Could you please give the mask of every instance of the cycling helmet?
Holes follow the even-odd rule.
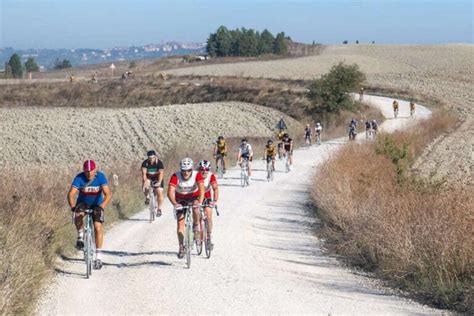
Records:
[[[210,169],[211,165],[209,161],[205,160],[201,160],[198,165],[200,170],[204,170],[208,171]]]
[[[180,165],[180,169],[184,171],[185,170],[192,170],[193,168],[193,160],[190,158],[185,158],[181,160]]]
[[[316,125],[319,126],[321,125],[318,121]]]
[[[272,144],[273,142],[274,141],[270,139],[266,142],[269,144]]]
[[[376,123],[376,120],[375,119],[371,122]]]
[[[151,158],[152,157],[157,156],[157,154],[155,150],[150,150],[147,152],[147,156]]]
[[[288,133],[285,133],[283,136],[283,138],[288,138],[289,137]]]
[[[223,140],[225,138],[222,136],[218,136],[218,140]]]
[[[244,137],[241,141],[242,143],[246,143],[247,141],[246,137],[245,139]]]
[[[310,127],[310,124],[306,124],[306,127]]]
[[[96,169],[96,164],[94,160],[86,160],[83,165],[83,171],[85,172],[89,172],[95,169]]]

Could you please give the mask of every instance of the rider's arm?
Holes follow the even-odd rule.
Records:
[[[218,150],[218,146],[217,141],[214,146],[213,153],[214,156],[217,156]]]
[[[160,186],[162,182],[164,177],[164,165],[162,161],[160,159],[158,162],[158,182]]]
[[[214,202],[217,202],[219,197],[219,191],[217,182],[213,182],[212,184],[211,182],[211,186],[213,190],[213,198]]]
[[[76,206],[76,202],[75,198],[76,194],[80,191],[76,188],[77,187],[71,186],[70,190],[69,190],[67,198],[68,198],[68,202],[70,207],[72,208]]]
[[[239,148],[237,156],[237,162],[239,162],[241,157],[241,153],[242,151],[240,147]]]
[[[177,181],[178,181],[176,174],[172,174],[174,175],[171,177],[169,182],[167,194],[168,198],[173,206],[177,206],[175,205],[178,204],[175,197]]]
[[[142,184],[146,182],[147,178],[146,172],[147,174],[147,170],[146,168],[142,168]]]
[[[112,198],[112,193],[108,185],[106,184],[104,185],[102,185],[103,195],[104,193],[104,199],[100,206],[103,210],[108,205]]]
[[[204,201],[205,197],[205,191],[204,180],[201,174],[202,173],[197,173],[196,176],[196,180],[198,187],[199,192],[199,196],[198,201],[200,205],[202,205]]]

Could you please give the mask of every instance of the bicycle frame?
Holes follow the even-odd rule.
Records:
[[[249,179],[248,171],[249,167],[249,163],[248,159],[243,158],[241,164],[241,185],[242,187],[250,185],[249,184],[249,182],[248,177]]]
[[[92,265],[95,258],[95,251],[96,247],[95,242],[95,231],[92,214],[93,214],[93,208],[84,210],[85,215],[84,234],[84,245],[83,249],[84,261],[86,265],[86,278],[89,278],[92,273]],[[75,218],[75,213],[74,216]]]

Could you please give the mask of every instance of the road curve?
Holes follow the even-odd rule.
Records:
[[[274,182],[268,183],[265,179],[264,164],[258,158],[254,165],[255,175],[250,187],[241,188],[239,182],[239,170],[231,169],[221,183],[220,217],[215,218],[215,249],[210,259],[193,255],[191,269],[185,269],[185,262],[176,258],[177,245],[174,220],[168,201],[164,210],[164,215],[153,224],[147,223],[147,211],[142,212],[109,230],[105,237],[104,268],[88,280],[84,278],[84,266],[79,253],[63,261],[51,283],[46,288],[35,312],[43,315],[99,314],[103,315],[172,313],[177,314],[215,313],[226,314],[244,313],[257,314],[294,313],[329,314],[403,314],[430,315],[443,313],[389,293],[364,277],[356,275],[323,252],[321,242],[314,233],[317,220],[307,207],[310,179],[317,165],[331,157],[344,141],[340,139],[294,151],[295,167],[290,173],[284,173],[282,164],[278,162]],[[375,106],[391,108],[391,99],[365,96],[365,100]],[[402,118],[385,122],[383,128],[392,129],[408,120]],[[402,116],[408,116],[408,103],[400,102]],[[429,111],[418,105],[419,117],[429,115]]]

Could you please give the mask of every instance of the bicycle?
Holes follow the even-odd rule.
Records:
[[[212,238],[209,232],[209,224],[207,216],[205,209],[209,207],[215,209],[218,217],[219,213],[216,205],[210,207],[209,201],[205,201],[205,202],[200,209],[201,236],[201,242],[196,241],[196,249],[199,256],[202,252],[202,244],[204,240],[204,246],[207,259],[210,258],[212,250],[211,246],[212,242]]]
[[[316,143],[317,145],[321,145],[321,133],[319,132],[317,133],[316,134]]]
[[[267,169],[267,181],[273,181],[273,171],[274,173],[273,166],[273,161],[272,157],[268,157],[266,158],[267,164],[266,163]]]
[[[193,208],[192,204],[187,204],[189,205],[184,205],[179,209],[175,209],[175,212],[179,210],[182,210],[184,214],[185,218],[185,223],[184,242],[184,246],[186,261],[186,263],[188,270],[191,266],[191,253],[193,246],[194,241],[193,222],[192,214]],[[176,212],[175,215],[176,217]]]
[[[148,193],[149,200],[150,222],[151,223],[155,220],[157,207],[157,201],[156,196],[154,192],[154,188],[152,183]]]
[[[248,170],[249,172],[248,162],[248,158],[243,158],[241,164],[241,185],[242,187],[249,186],[249,175]]]
[[[394,108],[394,118],[397,118],[398,116],[399,111],[398,108]]]
[[[217,155],[216,158],[216,172],[219,179],[221,179],[223,178],[224,170],[224,159],[222,155]]]
[[[285,166],[285,170],[287,173],[290,172],[290,166],[289,157],[289,153],[287,152],[285,152],[283,157]]]
[[[84,235],[84,244],[83,251],[84,261],[86,265],[86,278],[89,279],[92,272],[92,266],[95,259],[96,250],[95,241],[95,232],[93,222],[93,214],[94,210],[89,208],[84,210],[85,216]],[[75,212],[73,215],[73,222],[75,218]]]
[[[415,109],[410,109],[410,117],[413,117],[415,113]]]
[[[305,145],[309,147],[310,145],[311,147],[311,135],[305,135]]]

